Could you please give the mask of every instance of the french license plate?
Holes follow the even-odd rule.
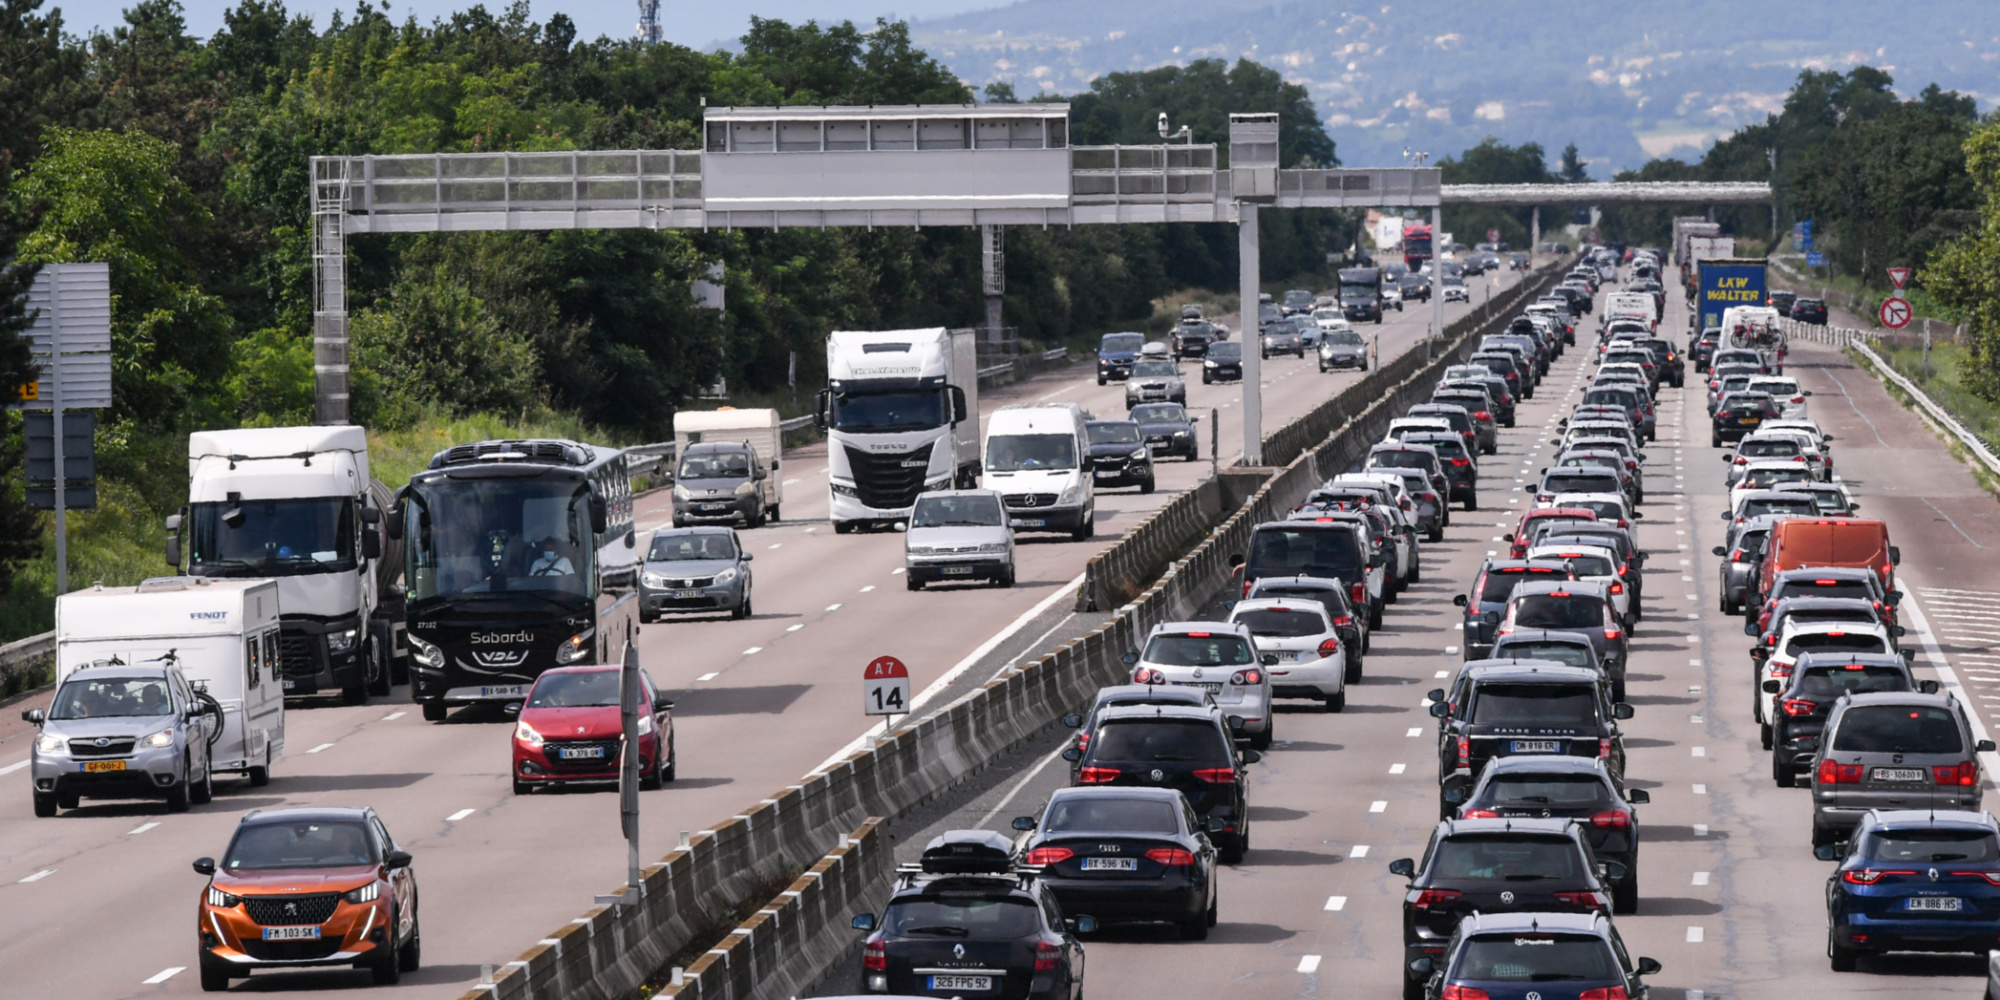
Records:
[[[126,762],[121,760],[112,760],[108,761],[90,761],[83,764],[83,772],[114,772],[126,770]]]
[[[1166,441],[1151,441],[1147,443],[1151,449],[1159,450],[1169,447],[1170,443]]]
[[[992,989],[993,977],[987,976],[941,975],[928,976],[928,990],[952,990],[987,991]]]
[[[702,591],[696,590],[678,590],[671,593],[672,599],[697,599],[704,596]]]
[[[1560,753],[1564,750],[1563,742],[1559,740],[1516,740],[1510,742],[1510,750],[1514,753]]]
[[[1911,897],[1907,902],[1906,909],[1913,911],[1956,912],[1961,911],[1962,903],[1961,899],[1952,897]]]
[[[1175,682],[1176,686],[1183,686],[1196,688],[1212,693],[1219,693],[1224,685],[1218,682]]]
[[[600,746],[584,747],[561,748],[558,752],[560,757],[567,760],[594,759],[601,759],[605,757],[605,748]]]
[[[263,928],[263,939],[269,941],[302,940],[315,940],[321,938],[321,928],[317,925],[287,926],[267,927]]]
[[[1297,651],[1286,651],[1277,654],[1281,662],[1297,662],[1304,658],[1305,654]]]
[[[1047,525],[1046,519],[1016,519],[1013,524],[1023,527],[1042,527]]]
[[[1917,782],[1925,780],[1925,770],[1920,768],[1875,768],[1873,772],[1874,779],[1878,781],[1903,782]]]
[[[970,566],[942,566],[939,571],[941,575],[970,575],[974,568]]]
[[[1095,470],[1093,474],[1096,479],[1111,479],[1116,478],[1122,473],[1118,470]]]
[[[1136,859],[1120,857],[1085,857],[1082,866],[1083,871],[1136,871]]]
[[[726,503],[702,503],[699,508],[705,511],[718,511],[727,509],[730,505]]]
[[[525,685],[493,685],[479,688],[481,697],[520,697],[525,696],[527,690]]]
[[[283,688],[286,690],[292,690],[297,687],[297,683],[295,680],[287,679],[283,681]]]

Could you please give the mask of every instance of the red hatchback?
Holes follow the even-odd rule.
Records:
[[[535,787],[574,782],[617,782],[621,758],[620,668],[614,664],[555,668],[542,673],[528,694],[518,720],[512,743],[514,793],[524,795]],[[650,790],[674,779],[677,763],[670,712],[674,701],[660,696],[641,670],[642,699],[638,707],[641,787]]]

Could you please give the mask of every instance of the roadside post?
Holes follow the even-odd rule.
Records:
[[[641,880],[639,850],[639,702],[644,693],[639,678],[639,661],[636,644],[628,642],[624,650],[620,675],[621,725],[623,744],[620,760],[619,783],[621,831],[627,842],[627,882],[622,892],[594,897],[596,905],[638,905]]]
[[[870,661],[864,671],[864,715],[885,715],[884,726],[885,735],[892,727],[895,716],[908,714],[910,702],[909,678],[906,666],[894,656],[883,655]]]

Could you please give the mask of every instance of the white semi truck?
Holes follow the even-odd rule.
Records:
[[[363,704],[371,694],[384,697],[405,676],[400,595],[394,584],[401,570],[400,552],[385,553],[381,520],[394,495],[370,476],[365,430],[357,426],[313,426],[198,432],[189,437],[189,504],[168,520],[167,561],[179,571],[185,551],[187,575],[204,578],[275,579],[280,602],[279,683],[288,697],[336,693],[349,704]]]
[[[976,486],[981,470],[976,331],[933,328],[882,332],[838,331],[829,334],[827,349],[828,388],[817,394],[814,422],[827,430],[830,516],[837,533],[904,521],[922,491]]]

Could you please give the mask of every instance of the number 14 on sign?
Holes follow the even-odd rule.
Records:
[[[869,662],[864,673],[864,714],[891,716],[906,714],[909,710],[910,693],[908,671],[902,662],[891,656],[881,656]]]

